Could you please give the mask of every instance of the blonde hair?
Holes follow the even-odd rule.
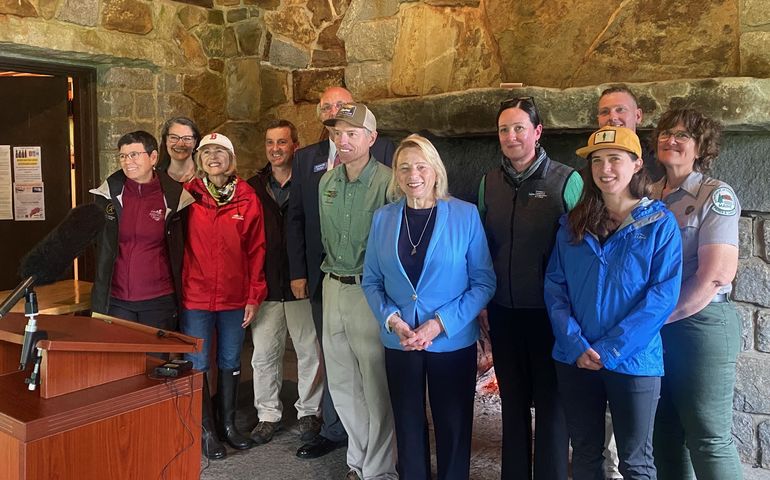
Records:
[[[403,152],[409,149],[415,149],[419,151],[424,159],[434,170],[436,177],[436,182],[434,186],[435,200],[449,198],[447,172],[438,152],[430,141],[421,135],[416,134],[412,134],[402,140],[395,152],[393,156],[392,171],[392,175],[388,190],[388,198],[392,201],[396,201],[400,199],[405,195],[398,184],[397,177],[398,161]]]
[[[218,146],[225,150],[228,154],[229,160],[229,167],[225,175],[230,176],[237,174],[237,163],[236,156],[233,151],[232,151],[226,147],[216,144]],[[207,176],[207,173],[203,169],[200,157],[200,150],[197,150],[194,154],[194,159],[196,167],[196,177],[203,178]]]

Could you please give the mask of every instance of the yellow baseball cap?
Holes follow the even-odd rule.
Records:
[[[619,149],[633,153],[638,157],[642,157],[642,151],[639,139],[635,132],[629,128],[617,126],[605,126],[594,132],[589,138],[587,146],[581,148],[576,151],[577,155],[586,158],[593,152],[604,149]]]

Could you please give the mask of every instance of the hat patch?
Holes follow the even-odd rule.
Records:
[[[596,133],[594,140],[594,145],[606,143],[614,143],[616,136],[616,130],[604,130]]]
[[[356,111],[356,107],[357,106],[348,104],[339,109],[337,113],[336,118],[343,117],[350,117],[350,118],[354,117]]]
[[[737,207],[734,194],[730,188],[722,186],[714,190],[712,194],[712,210],[719,215],[731,216],[736,214]]]

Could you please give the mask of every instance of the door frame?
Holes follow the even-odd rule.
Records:
[[[91,196],[88,192],[99,180],[97,96],[97,73],[95,67],[89,67],[0,56],[0,69],[50,75],[71,77],[73,81],[74,100],[71,104],[74,125],[73,146],[76,165],[75,186],[75,197],[77,205],[93,202]],[[92,252],[79,257],[80,278],[84,280],[93,280],[95,264]]]

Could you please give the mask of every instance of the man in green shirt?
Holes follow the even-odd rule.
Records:
[[[396,479],[393,421],[385,371],[384,350],[379,338],[379,326],[369,307],[360,285],[368,236],[374,211],[386,203],[386,194],[392,171],[370,155],[370,149],[377,137],[375,117],[365,105],[352,103],[342,106],[334,118],[323,122],[331,128],[331,136],[336,146],[340,164],[324,174],[319,183],[319,210],[322,243],[327,254],[320,268],[326,275],[323,281],[323,341],[329,389],[335,407],[348,435],[347,463],[350,469],[346,480],[371,479]]]

